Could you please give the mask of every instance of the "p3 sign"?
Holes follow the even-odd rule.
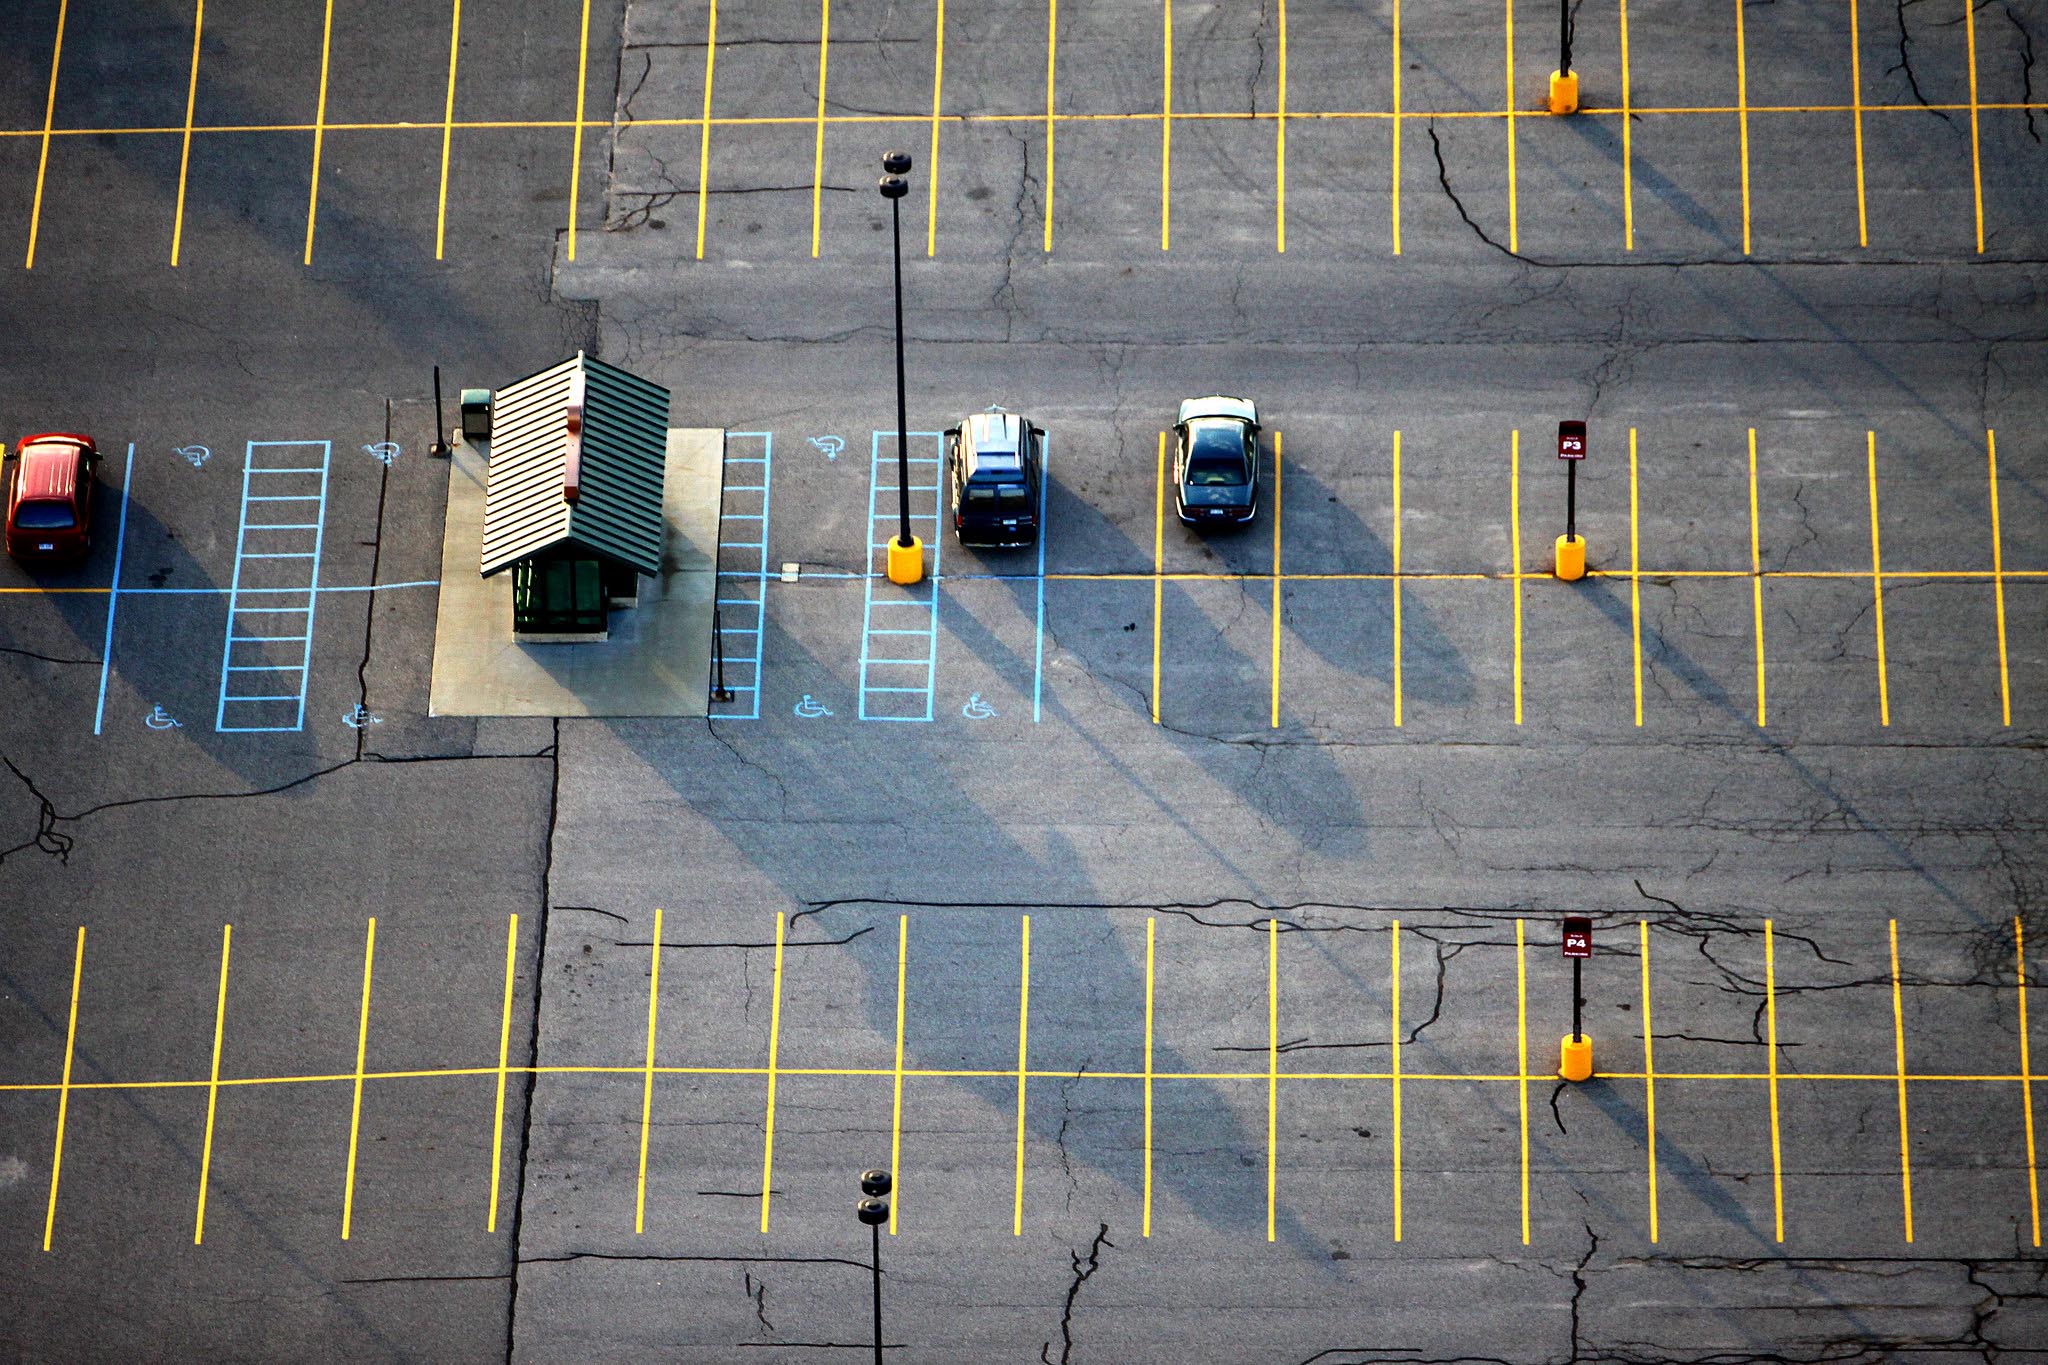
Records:
[[[1589,959],[1592,955],[1592,920],[1587,917],[1567,916],[1563,922],[1563,956],[1567,959]]]
[[[1558,437],[1558,457],[1562,460],[1584,460],[1587,452],[1587,433],[1585,421],[1568,420],[1559,422]]]

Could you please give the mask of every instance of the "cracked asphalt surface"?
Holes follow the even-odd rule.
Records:
[[[1517,5],[1511,127],[1500,8],[1407,5],[1390,2],[1312,8],[1263,5],[1174,5],[1169,120],[1161,5],[949,8],[936,121],[934,12],[845,0],[823,11],[784,0],[721,9],[712,64],[703,5],[595,3],[586,60],[575,7],[470,0],[449,107],[448,15],[368,0],[321,2],[208,6],[190,118],[203,128],[182,157],[193,14],[169,1],[120,12],[70,4],[54,125],[175,131],[53,136],[39,207],[40,135],[0,137],[0,233],[39,224],[34,267],[5,266],[0,432],[92,430],[125,528],[75,574],[0,569],[0,885],[11,908],[0,967],[0,1346],[21,1358],[856,1359],[867,1343],[867,1241],[851,1213],[863,1167],[897,1168],[896,1221],[882,1239],[889,1358],[926,1362],[1857,1361],[2038,1357],[2048,1336],[2034,1151],[2043,904],[2048,535],[2038,3],[1864,5],[1777,3],[1630,6],[1626,89],[1618,9],[1575,5],[1587,115],[1540,117],[1556,15]],[[764,601],[760,646],[728,639],[746,695],[709,721],[461,720],[426,716],[446,469],[427,457],[430,365],[453,387],[502,384],[582,347],[673,387],[677,425],[727,427],[773,493],[755,523],[729,492],[725,570]],[[913,432],[998,400],[1052,432],[1046,558],[942,548],[926,724],[873,724],[870,451],[893,456],[882,150],[917,156],[904,230]],[[237,735],[214,730],[247,441],[331,442],[304,730]],[[1222,389],[1258,399],[1278,458],[1254,528],[1203,539],[1159,517],[1158,434],[1180,397]],[[59,5],[30,0],[0,17],[0,129],[41,132]],[[1585,1009],[1599,1076],[1575,1087],[1553,1076],[1570,1005],[1556,918],[1596,917]],[[1594,575],[1573,586],[1547,576],[1562,509],[1549,424],[1590,421],[1578,509]],[[315,119],[325,122],[316,232],[307,219]]]

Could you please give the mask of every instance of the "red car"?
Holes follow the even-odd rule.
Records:
[[[24,562],[74,561],[83,558],[90,549],[93,506],[94,473],[100,457],[91,437],[74,433],[46,433],[26,437],[18,446],[7,491],[5,537],[8,554]]]

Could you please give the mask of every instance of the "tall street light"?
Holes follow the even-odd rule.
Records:
[[[892,1173],[883,1169],[871,1169],[863,1172],[860,1178],[860,1187],[865,1197],[855,1206],[858,1220],[871,1228],[872,1251],[871,1264],[873,1291],[873,1345],[875,1365],[884,1365],[882,1326],[881,1269],[879,1264],[880,1226],[888,1220],[890,1212],[886,1197],[892,1189]]]
[[[1548,107],[1553,114],[1573,114],[1579,109],[1579,83],[1577,75],[1571,70],[1571,50],[1575,25],[1572,10],[1573,0],[1560,0],[1560,65],[1550,76]]]
[[[879,182],[879,193],[890,202],[892,213],[894,281],[896,378],[898,415],[899,511],[899,531],[887,549],[887,575],[894,584],[907,585],[920,582],[923,576],[922,544],[911,532],[909,500],[910,484],[907,450],[907,414],[903,330],[903,303],[901,259],[900,201],[910,189],[904,175],[912,169],[912,157],[903,151],[889,151],[882,160],[885,175]]]

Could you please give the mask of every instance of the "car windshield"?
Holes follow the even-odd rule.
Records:
[[[14,522],[18,528],[28,530],[61,530],[73,528],[76,524],[74,511],[67,502],[48,500],[27,500],[18,505]]]
[[[1244,443],[1239,433],[1223,427],[1206,427],[1194,431],[1187,466],[1187,483],[1192,486],[1242,486],[1248,482]]]

